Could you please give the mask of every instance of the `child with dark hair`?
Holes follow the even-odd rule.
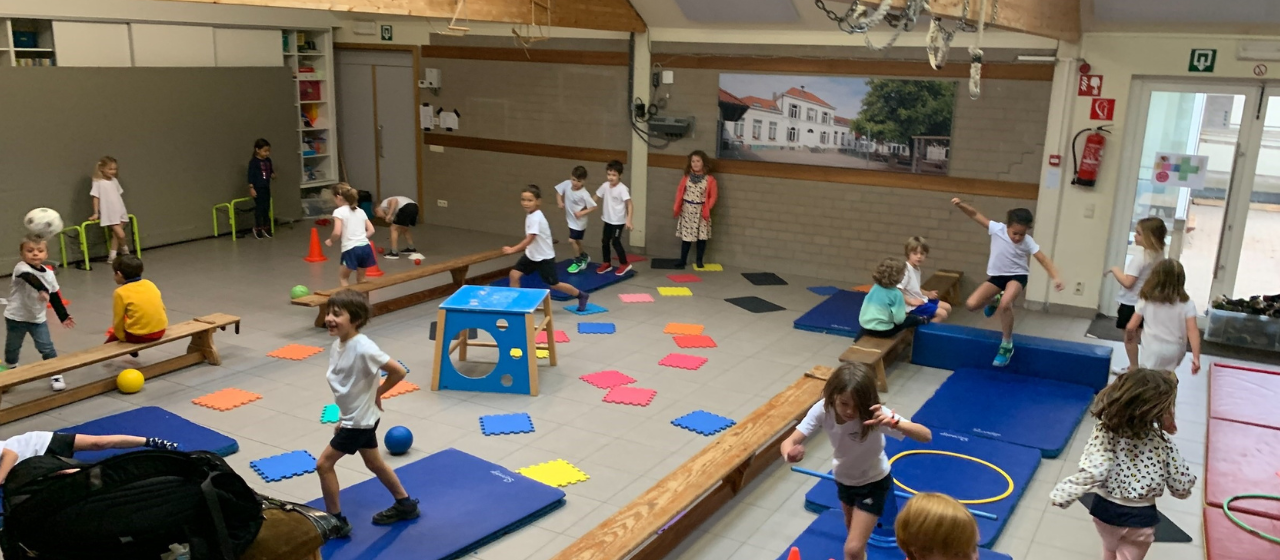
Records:
[[[575,253],[574,262],[568,267],[568,272],[575,274],[585,269],[589,263],[589,256],[585,250],[582,243],[588,223],[587,215],[597,208],[596,203],[584,186],[584,182],[588,175],[585,167],[577,166],[572,170],[570,179],[557,184],[555,188],[558,206],[565,210],[567,224],[570,232],[569,239]]]
[[[984,314],[989,317],[999,314],[1003,338],[993,365],[997,367],[1007,366],[1014,352],[1012,337],[1014,322],[1013,306],[1026,287],[1029,273],[1029,258],[1033,256],[1049,274],[1057,291],[1062,291],[1064,286],[1057,269],[1028,233],[1033,224],[1034,219],[1030,209],[1016,208],[1008,211],[1006,223],[990,220],[959,198],[952,198],[952,204],[986,229],[991,239],[987,271],[989,278],[972,293],[966,302],[967,309],[974,311],[985,307]]]
[[[576,298],[578,302],[578,311],[585,311],[589,297],[587,293],[559,280],[555,260],[555,251],[553,246],[549,224],[540,209],[541,199],[541,191],[539,186],[530,184],[521,190],[521,205],[526,212],[525,229],[526,236],[518,245],[502,247],[504,254],[513,254],[523,250],[524,254],[512,269],[509,276],[509,286],[519,288],[523,275],[537,272],[547,286]]]
[[[711,213],[718,197],[718,187],[716,179],[711,175],[713,164],[708,155],[701,150],[695,150],[688,155],[685,172],[677,189],[673,212],[673,217],[677,219],[676,236],[681,239],[681,256],[676,268],[682,269],[686,266],[691,246],[696,243],[696,268],[703,268],[706,245],[711,236]]]
[[[613,270],[611,258],[611,248],[618,253],[619,265],[615,273],[619,277],[633,269],[628,262],[621,238],[623,229],[631,230],[633,206],[628,187],[620,181],[625,166],[619,161],[613,160],[606,165],[606,182],[599,187],[595,195],[602,209],[603,234],[602,239],[602,265],[596,270],[599,275]]]
[[[52,306],[61,324],[66,328],[73,328],[75,324],[62,302],[59,285],[52,267],[44,265],[48,250],[46,241],[28,236],[20,244],[20,260],[13,269],[10,294],[4,312],[6,328],[4,367],[10,369],[17,367],[22,345],[27,335],[31,336],[38,352],[44,360],[55,358],[57,354],[47,325],[46,306]],[[51,388],[55,391],[61,391],[67,388],[62,375],[50,377]]]
[[[352,527],[341,511],[339,496],[340,487],[335,468],[336,462],[345,455],[359,454],[367,467],[388,490],[396,501],[392,506],[373,516],[373,524],[384,525],[417,518],[420,514],[417,500],[410,498],[396,474],[382,458],[378,450],[377,430],[382,409],[381,397],[405,378],[407,372],[402,365],[382,351],[371,339],[359,332],[367,324],[372,312],[367,295],[348,289],[334,293],[328,300],[325,324],[330,335],[336,337],[330,351],[327,379],[340,412],[340,418],[333,437],[316,462],[316,471],[319,476],[326,510],[341,521],[339,537],[349,537]],[[387,373],[385,380],[379,384],[379,370]]]
[[[884,338],[893,336],[904,330],[928,323],[929,319],[920,315],[908,313],[903,294],[898,288],[906,273],[906,262],[893,258],[885,258],[877,267],[873,275],[874,283],[864,299],[859,317],[862,335]]]
[[[254,154],[249,163],[247,176],[249,187],[249,194],[254,200],[255,225],[253,231],[255,238],[271,238],[271,198],[270,183],[276,176],[270,156],[271,150],[271,144],[264,138],[258,138],[254,144]]]
[[[112,263],[115,282],[119,287],[115,290],[113,298],[113,325],[107,332],[108,337],[106,342],[114,342],[121,339],[130,343],[144,343],[162,339],[168,324],[166,310],[159,289],[150,281],[142,278],[144,267],[143,262],[138,257],[131,255],[121,255]]]

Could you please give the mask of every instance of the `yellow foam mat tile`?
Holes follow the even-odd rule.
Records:
[[[706,263],[700,267],[695,265],[694,269],[698,271],[713,272],[722,272],[724,267],[720,264]]]
[[[693,296],[692,291],[686,287],[658,287],[657,290],[661,296]]]
[[[532,479],[554,487],[561,487],[585,481],[591,477],[572,464],[562,459],[555,460],[522,468],[516,472]]]

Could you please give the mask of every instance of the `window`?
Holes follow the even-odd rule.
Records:
[[[796,142],[798,139],[798,130],[794,127],[789,127],[787,134],[787,140],[790,142]]]
[[[777,123],[772,121],[769,124],[768,140],[775,141],[777,136]]]
[[[817,111],[813,108],[807,108],[806,111],[806,120],[812,122],[816,121],[816,117]]]
[[[743,136],[745,124],[741,121],[739,121],[734,123],[733,133],[735,137],[740,138]]]
[[[789,118],[798,119],[800,116],[800,107],[796,104],[789,104]]]
[[[825,131],[823,131],[820,136],[820,143],[822,144],[826,144],[828,143],[829,133]]]
[[[753,140],[759,140],[761,136],[762,125],[762,121],[758,119],[753,120],[752,135]]]
[[[831,124],[831,118],[830,113],[824,111],[821,115],[821,124]]]

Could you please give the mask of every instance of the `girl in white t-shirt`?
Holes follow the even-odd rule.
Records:
[[[1135,336],[1142,327],[1141,349],[1138,363],[1140,367],[1173,372],[1185,358],[1188,342],[1192,351],[1191,372],[1196,375],[1200,369],[1200,335],[1196,322],[1196,307],[1185,290],[1185,270],[1178,260],[1164,259],[1155,264],[1140,294],[1140,300],[1127,327],[1127,336]]]
[[[334,188],[339,199],[346,204],[334,210],[334,229],[329,239],[324,242],[331,247],[335,239],[340,239],[341,258],[340,273],[340,286],[348,286],[348,279],[352,271],[357,271],[357,283],[365,281],[366,269],[377,264],[368,238],[374,234],[374,227],[363,210],[358,207],[358,191],[343,182]]]
[[[1125,347],[1129,362],[1127,366],[1114,368],[1113,373],[1119,375],[1138,365],[1139,343],[1142,327],[1140,322],[1134,335],[1129,335],[1127,329],[1140,299],[1139,295],[1155,263],[1163,258],[1167,229],[1163,220],[1156,217],[1149,217],[1138,221],[1134,235],[1134,244],[1144,248],[1143,252],[1128,260],[1124,267],[1114,266],[1104,273],[1112,275],[1123,289],[1115,296],[1118,304],[1116,327],[1126,330]]]
[[[123,190],[117,178],[118,170],[117,160],[110,156],[105,156],[97,162],[92,182],[91,190],[94,212],[88,221],[97,221],[111,232],[108,260],[113,262],[118,253],[130,254],[124,224],[129,223],[129,214],[122,198]]]
[[[905,419],[880,403],[874,372],[865,364],[845,363],[832,372],[825,385],[822,400],[813,405],[794,433],[781,444],[781,452],[786,462],[794,463],[803,459],[805,453],[804,442],[820,429],[825,430],[834,449],[833,472],[848,531],[844,552],[844,560],[861,560],[864,556],[868,540],[884,509],[887,500],[895,499],[888,458],[885,452],[885,433],[899,439],[904,435],[920,442],[930,442],[932,435],[928,428]]]

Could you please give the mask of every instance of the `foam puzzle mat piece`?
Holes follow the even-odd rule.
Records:
[[[659,269],[668,270],[681,268],[678,264],[680,260],[672,258],[655,258],[650,261],[650,269]]]
[[[262,395],[234,388],[227,388],[193,399],[193,404],[225,412],[244,405],[262,398]]]
[[[754,273],[742,273],[742,276],[752,284],[757,286],[788,285],[786,281],[774,273],[762,272]]]
[[[511,414],[485,415],[479,418],[482,432],[485,436],[530,433],[535,431],[531,417],[526,413],[513,413]]]
[[[593,303],[588,303],[587,308],[583,311],[577,311],[577,304],[570,305],[563,308],[565,310],[573,314],[582,316],[609,312],[608,309]]]
[[[519,469],[515,472],[534,480],[555,487],[562,487],[585,481],[591,477],[572,464],[562,459],[556,460],[533,465]]]
[[[320,347],[297,344],[290,344],[266,354],[269,357],[298,361],[303,360],[322,352],[324,349]]]
[[[615,370],[606,370],[580,376],[580,379],[600,389],[608,389],[637,382],[634,378]]]
[[[249,462],[251,468],[266,482],[273,482],[309,473],[315,471],[316,460],[310,453],[304,450],[297,450]]]
[[[724,270],[722,265],[713,263],[704,263],[704,266],[694,266],[694,269],[698,271],[713,272],[721,272]]]
[[[626,386],[613,387],[604,397],[602,402],[630,405],[644,407],[650,405],[656,394],[656,390]]]
[[[764,313],[785,310],[786,308],[755,296],[746,296],[748,297],[728,298],[725,301],[747,311],[754,313]]]
[[[674,297],[680,297],[682,296],[686,297],[694,295],[688,287],[658,287],[657,290],[661,296]]]
[[[710,336],[702,335],[678,335],[673,337],[675,344],[681,348],[713,348],[718,347],[716,343]]]
[[[697,410],[671,421],[673,425],[706,436],[711,436],[736,424],[735,420],[701,410]]]
[[[671,353],[662,359],[658,364],[663,366],[691,370],[696,370],[703,366],[708,360],[704,357],[675,353]]]
[[[400,360],[396,360],[401,367],[405,369],[406,374],[411,373],[411,369]],[[386,377],[388,373],[384,370],[379,370],[380,377]]]
[[[385,399],[402,395],[419,390],[419,386],[406,380],[402,380],[395,386],[383,394],[382,398]]]
[[[663,330],[664,334],[677,335],[699,335],[703,334],[705,328],[703,325],[678,323],[668,323]]]
[[[330,404],[324,405],[320,417],[320,422],[326,424],[338,423],[340,416],[340,408],[335,404]]]
[[[617,331],[614,323],[600,323],[584,322],[578,324],[578,330],[579,334],[613,334]]]
[[[554,339],[556,343],[569,343],[570,339],[566,332],[561,330],[556,330],[554,334]],[[545,330],[539,331],[535,338],[535,344],[547,344],[548,338]]]
[[[839,288],[832,286],[813,286],[806,289],[815,294],[826,297],[833,295],[839,291]]]
[[[670,281],[678,283],[697,283],[702,281],[701,278],[693,274],[672,274],[667,276]]]
[[[536,349],[536,359],[549,359],[550,355],[550,351],[543,349]]]
[[[655,300],[651,294],[643,293],[639,293],[635,294],[619,294],[620,300],[624,303],[653,303]]]

